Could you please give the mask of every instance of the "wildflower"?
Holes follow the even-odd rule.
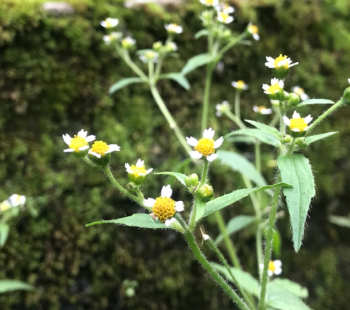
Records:
[[[210,129],[205,129],[203,133],[203,137],[199,141],[191,136],[190,138],[186,137],[187,143],[191,146],[193,146],[195,151],[190,152],[191,157],[194,158],[202,158],[202,156],[206,157],[206,159],[210,162],[211,162],[217,158],[217,154],[215,154],[215,149],[216,149],[222,145],[224,138],[222,137],[215,141],[213,139],[215,132],[212,128],[208,128]]]
[[[175,33],[179,34],[183,32],[183,30],[182,26],[180,26],[174,23],[170,23],[172,24],[167,24],[165,25],[165,29],[170,33]]]
[[[173,42],[167,42],[165,46],[165,50],[168,52],[170,52],[177,51],[178,49],[177,45]]]
[[[228,102],[229,101],[224,101],[220,104],[217,104],[216,107],[216,114],[218,117],[222,116],[223,112],[224,114],[225,112],[230,110],[230,106]]]
[[[149,62],[150,61],[154,61],[152,62],[156,63],[158,62],[158,58],[159,54],[155,52],[151,51],[147,51],[145,52],[139,56],[140,60],[145,63]]]
[[[133,181],[136,185],[140,185],[144,180],[147,174],[148,174],[154,169],[152,168],[151,168],[147,170],[145,168],[144,161],[140,159],[139,159],[136,164],[137,165],[132,165],[130,166],[127,162],[125,165],[126,170],[128,173],[129,178],[132,183]]]
[[[235,9],[231,6],[230,6],[227,4],[222,3],[218,5],[214,8],[218,11],[222,11],[229,14],[234,13]]]
[[[218,6],[219,2],[219,0],[199,0],[201,3],[207,6],[211,6],[215,7]]]
[[[260,114],[267,115],[272,113],[272,109],[270,108],[266,108],[266,106],[262,106],[264,105],[260,106],[254,106],[253,108],[254,112],[256,112]]]
[[[118,25],[119,21],[118,19],[114,18],[106,18],[105,20],[100,22],[101,26],[103,26],[105,28],[112,28]]]
[[[272,80],[271,78],[271,85],[263,84],[262,88],[264,89],[264,93],[268,94],[269,95],[271,99],[278,99],[278,93],[284,92],[283,91],[284,84],[282,80],[278,80],[277,78],[273,78]]]
[[[95,141],[92,146],[89,152],[89,154],[90,154],[98,158],[101,158],[105,156],[105,155],[115,151],[120,151],[120,147],[116,144],[112,144],[108,145],[104,142],[102,141]]]
[[[307,100],[309,98],[307,94],[305,93],[304,89],[298,86],[296,86],[292,88],[292,92],[298,95],[302,101]]]
[[[174,201],[172,198],[171,200],[172,190],[169,184],[168,186],[163,186],[161,192],[161,196],[155,199],[152,198],[144,199],[143,204],[147,207],[152,208],[153,214],[156,220],[160,220],[161,222],[165,223],[165,226],[169,226],[175,222],[176,222],[175,216],[176,212],[180,212],[184,211],[184,203],[181,201]]]
[[[218,21],[222,23],[227,24],[231,23],[231,22],[235,19],[226,12],[224,11],[218,11],[218,18],[217,16]]]
[[[274,69],[274,72],[276,76],[280,79],[281,79],[285,78],[288,74],[289,70],[289,68],[298,64],[298,62],[292,64],[292,63],[291,59],[286,56],[287,55],[283,56],[281,54],[275,59],[271,57],[266,57],[267,61],[265,64],[268,67]]]
[[[8,199],[9,204],[13,207],[22,206],[24,205],[26,201],[26,197],[24,195],[12,194]]]
[[[6,211],[12,207],[8,200],[6,200],[0,203],[0,212],[2,212]]]
[[[294,112],[291,120],[287,116],[283,116],[283,120],[286,125],[289,126],[290,130],[294,131],[295,132],[302,132],[306,131],[309,127],[308,125],[312,120],[313,119],[310,114],[307,117],[303,118],[300,117],[300,114],[295,111]]]
[[[62,136],[64,141],[69,147],[69,149],[65,149],[64,152],[73,152],[74,155],[80,158],[81,157],[85,157],[87,153],[89,148],[89,144],[87,143],[94,141],[96,137],[92,135],[87,136],[87,131],[82,130],[78,132],[79,133],[73,137],[75,138],[71,138],[68,134]]]
[[[258,33],[259,30],[257,26],[251,23],[249,23],[248,28],[247,27],[248,32],[252,35],[255,40],[259,40],[260,38],[259,34]]]
[[[108,45],[109,44],[114,40],[118,39],[123,35],[119,32],[112,32],[108,35],[103,36],[103,38],[104,42]]]
[[[152,44],[154,45],[152,46],[153,50],[154,50],[158,51],[162,49],[163,45],[161,41],[158,41]]]
[[[268,276],[276,275],[280,275],[282,272],[282,262],[279,260],[274,260],[276,261],[271,261],[269,262],[268,271]],[[260,264],[260,268],[263,269],[264,265],[265,264]]]
[[[127,37],[126,37],[121,40],[121,44],[123,48],[128,49],[129,49],[135,45],[136,42],[137,41],[129,36]]]
[[[245,90],[249,89],[249,86],[246,84],[245,83],[243,80],[239,80],[237,81],[233,81],[231,84],[231,85],[239,90]]]

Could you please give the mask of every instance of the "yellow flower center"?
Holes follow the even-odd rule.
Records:
[[[240,80],[239,79],[236,83],[236,88],[243,89],[245,85],[244,81]]]
[[[101,141],[95,141],[91,148],[91,151],[95,153],[100,154],[102,156],[106,155],[105,154],[109,149],[109,147],[105,142]]]
[[[172,218],[175,214],[176,213],[175,206],[175,201],[170,198],[164,197],[158,197],[152,209],[152,210],[154,214],[161,222],[165,222],[167,219]]]
[[[205,138],[201,138],[198,142],[198,144],[193,148],[197,151],[206,157],[214,153],[215,153],[214,144],[214,140],[212,139]]]
[[[206,5],[213,5],[214,1],[215,0],[207,0],[205,1]]]
[[[85,138],[80,137],[75,135],[73,139],[72,137],[71,143],[69,144],[69,148],[74,149],[75,152],[78,152],[80,147],[82,147],[88,145],[88,144],[85,139]]]
[[[267,108],[265,107],[267,106],[262,106],[264,105],[258,107],[258,112],[260,113]]]
[[[280,85],[278,83],[274,83],[276,84],[271,85],[266,91],[271,94],[273,94],[279,92],[281,89]]]
[[[281,53],[275,60],[274,63],[274,65],[276,68],[282,65],[277,65],[280,64],[278,63],[282,61],[284,62],[283,66],[287,69],[288,69],[289,65],[287,61],[286,62],[287,57],[286,55],[284,56],[283,57]]]
[[[258,34],[258,27],[255,25],[249,25],[248,30],[250,33],[254,34]]]
[[[222,12],[221,11],[220,16],[223,22],[227,22],[226,21],[228,18],[229,16],[230,15],[224,12]]]
[[[276,268],[273,261],[270,261],[269,264],[268,270],[271,270],[269,271],[274,272]]]
[[[112,26],[112,24],[110,20],[108,18],[106,21],[105,19],[106,27],[107,28],[111,28]]]
[[[289,126],[292,130],[295,129],[299,129],[300,131],[304,131],[306,128],[308,126],[303,118],[298,118],[296,119],[291,119],[290,122],[290,126]]]
[[[146,172],[145,166],[139,167],[138,167],[134,165],[133,166],[132,164],[131,169],[133,173],[133,175],[138,176],[141,174],[147,174],[147,170]]]

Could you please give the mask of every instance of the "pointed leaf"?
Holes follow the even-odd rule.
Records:
[[[311,99],[303,101],[301,103],[297,105],[297,107],[313,104],[331,104],[335,103],[331,100],[327,99]]]
[[[9,225],[8,225],[4,223],[2,224],[0,224],[0,247],[3,247],[7,240],[9,231]]]
[[[224,137],[226,138],[232,136],[238,135],[242,135],[254,137],[263,142],[277,147],[280,145],[280,140],[275,136],[265,131],[258,129],[242,129],[231,132]]]
[[[250,120],[244,120],[247,122],[251,124],[257,128],[273,135],[278,139],[281,139],[282,137],[282,136],[281,132],[274,127],[258,122]]]
[[[339,132],[327,132],[329,133],[325,133],[311,136],[305,138],[305,142],[308,146],[309,145],[312,143],[321,139],[323,139],[338,133]]]
[[[203,36],[208,36],[209,32],[207,29],[203,29],[199,31],[195,34],[194,38],[197,39]]]
[[[0,293],[17,290],[33,290],[34,288],[30,285],[27,284],[20,281],[14,280],[8,280],[4,279],[6,280],[0,280]]]
[[[86,227],[87,227],[100,224],[116,224],[125,225],[131,227],[149,228],[154,229],[162,229],[167,228],[164,224],[158,221],[153,220],[153,218],[149,215],[151,214],[133,214],[132,216],[124,217],[119,219],[107,220],[98,221],[87,224],[86,223]]]
[[[180,73],[169,73],[167,74],[163,74],[159,76],[159,79],[171,79],[175,81],[181,86],[185,89],[188,90],[190,89],[190,85],[187,79]]]
[[[256,218],[253,216],[244,215],[240,215],[231,219],[228,223],[226,227],[226,231],[228,235],[231,235],[237,232],[255,222]],[[223,241],[223,237],[221,233],[215,240],[214,243],[217,245],[221,242]]]
[[[112,94],[122,88],[130,84],[135,83],[140,83],[144,82],[143,79],[142,79],[138,77],[131,77],[129,78],[125,78],[121,80],[120,80],[114,84],[109,88],[109,94]]]
[[[184,67],[181,72],[182,75],[185,75],[192,71],[198,67],[202,66],[213,61],[215,59],[208,53],[203,53],[205,54],[200,54],[190,58]]]
[[[329,218],[328,218],[330,222],[339,226],[346,227],[346,228],[350,228],[350,219],[346,217],[340,216],[329,216]]]
[[[153,173],[156,175],[169,175],[175,177],[176,177],[176,179],[180,181],[182,185],[185,185],[183,186],[187,187],[185,182],[185,178],[188,177],[184,174],[176,172],[159,172],[157,173]]]
[[[200,199],[198,198],[196,198],[196,222],[203,217],[203,216],[205,212],[206,207],[206,203]]]
[[[303,287],[299,284],[288,279],[277,278],[270,282],[277,286],[287,290],[298,297],[303,298],[307,298],[309,294],[308,291],[308,289]]]
[[[296,155],[280,156],[277,160],[277,164],[282,176],[282,181],[292,185],[294,188],[284,188],[283,192],[286,197],[291,222],[294,248],[297,253],[301,247],[305,223],[311,200],[315,195],[315,185],[311,167],[308,160],[303,155],[295,154]]]

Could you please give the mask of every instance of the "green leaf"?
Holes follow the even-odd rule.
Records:
[[[277,164],[282,176],[282,181],[292,185],[294,188],[284,188],[283,192],[286,197],[291,222],[294,248],[297,253],[301,247],[305,223],[311,200],[315,195],[315,185],[311,167],[308,160],[303,155],[295,154],[296,155],[280,156],[277,160]]]
[[[309,145],[312,143],[321,139],[323,139],[338,133],[339,132],[327,132],[329,133],[325,133],[311,136],[305,138],[305,142],[308,146]]]
[[[331,104],[335,103],[331,100],[325,99],[311,99],[303,101],[301,103],[297,105],[297,107],[313,104]]]
[[[198,67],[202,66],[213,61],[215,59],[208,53],[203,53],[205,54],[200,54],[190,58],[184,67],[181,72],[182,75],[185,75],[192,71]]]
[[[230,137],[228,136],[242,135],[250,136],[256,138],[261,141],[268,144],[278,147],[280,144],[280,140],[275,136],[262,130],[258,129],[241,129],[232,132],[226,135],[225,138]]]
[[[166,73],[168,74],[163,74],[159,76],[159,79],[171,79],[175,81],[181,86],[185,89],[188,90],[190,89],[190,85],[187,79],[180,73]]]
[[[283,289],[287,290],[298,297],[303,298],[307,298],[309,294],[308,291],[308,289],[303,287],[299,284],[288,279],[277,278],[270,282],[278,287],[282,287]]]
[[[240,136],[236,136],[232,137],[233,136],[226,138],[225,141],[228,142],[239,143],[239,142],[248,144],[252,144],[253,143],[253,139],[249,137]]]
[[[122,88],[130,84],[135,83],[140,83],[144,82],[143,79],[142,79],[138,77],[131,77],[129,78],[125,78],[120,80],[114,84],[109,88],[109,94],[112,94]]]
[[[277,139],[281,139],[283,137],[280,131],[275,128],[276,127],[269,126],[265,124],[258,122],[250,120],[244,120],[247,122],[251,124],[257,128],[275,136]]]
[[[277,183],[277,184],[250,189],[245,189],[237,190],[229,194],[224,195],[208,202],[207,201],[205,211],[203,217],[205,217],[232,204],[237,201],[240,200],[245,197],[254,192],[262,191],[267,189],[274,188],[279,186],[290,187],[290,185],[285,183]]]
[[[346,217],[338,216],[329,216],[329,218],[328,218],[330,222],[339,226],[346,227],[346,228],[350,228],[350,219]]]
[[[183,186],[187,187],[185,182],[185,178],[188,177],[184,174],[175,172],[159,172],[157,173],[153,173],[156,175],[169,175],[175,177],[176,177],[176,179],[180,181],[182,185],[185,185]]]
[[[6,280],[0,280],[0,293],[17,290],[33,290],[34,288],[30,285],[27,284],[20,281],[14,280],[8,280],[4,279]]]
[[[7,240],[9,231],[9,225],[8,225],[4,223],[2,224],[0,224],[0,247],[3,247]]]
[[[255,222],[256,218],[252,216],[245,215],[241,215],[231,219],[228,223],[226,227],[226,231],[228,235],[234,234],[235,233],[246,227],[254,222]],[[217,245],[221,242],[223,241],[223,237],[221,233],[215,240],[214,243]]]
[[[206,207],[206,202],[205,202],[198,198],[196,198],[196,222],[202,218],[204,214]]]
[[[234,276],[239,283],[246,292],[257,295],[258,294],[259,284],[258,280],[256,280],[253,276],[246,272],[236,268],[232,267],[231,266],[231,271]],[[212,262],[211,261],[211,266],[225,277],[228,281],[233,282],[231,277],[226,267],[216,263]]]
[[[195,34],[194,38],[197,39],[203,36],[208,36],[209,32],[207,29],[203,29],[199,31]]]
[[[116,224],[125,225],[131,227],[149,228],[154,229],[161,229],[168,228],[163,223],[156,221],[154,221],[152,217],[148,214],[133,214],[132,216],[120,218],[121,219],[106,220],[98,221],[87,224],[86,223],[86,227],[87,227],[100,224]]]

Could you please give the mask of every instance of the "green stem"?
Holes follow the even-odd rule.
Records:
[[[207,72],[206,76],[205,89],[203,103],[202,118],[201,129],[202,133],[207,127],[208,120],[209,102],[209,98],[211,83],[213,71],[213,64],[211,63],[210,62],[207,66]]]
[[[184,235],[192,251],[197,259],[213,278],[219,285],[230,297],[237,304],[240,309],[245,310],[250,310],[248,306],[245,303],[235,292],[219,274],[210,264],[209,262],[200,250],[192,234],[189,230],[187,230]]]
[[[285,155],[286,156],[288,156],[292,154],[293,152],[296,140],[297,139],[293,137],[291,143],[290,142],[289,147]]]
[[[275,109],[275,113],[274,117],[270,123],[269,126],[275,127],[278,123],[280,119],[281,115],[280,111],[277,109]]]
[[[241,91],[237,90],[236,89],[235,96],[235,116],[239,119],[241,119],[240,112],[240,97]]]
[[[160,56],[157,64],[154,76],[155,81],[157,81],[159,77],[161,70],[164,57],[162,56]]]
[[[246,127],[242,121],[235,115],[230,111],[225,111],[226,116],[230,118],[240,129],[242,129],[246,128]]]
[[[247,32],[244,32],[237,37],[233,39],[222,48],[218,53],[218,58],[221,58],[225,52],[226,52],[232,47],[241,41],[247,36]]]
[[[130,58],[128,51],[124,50],[123,56],[124,60],[135,73],[139,76],[145,81],[149,80],[148,79],[148,78],[144,73]]]
[[[260,282],[262,278],[262,271],[260,267],[260,266],[262,262],[263,253],[262,252],[262,235],[260,225],[257,225],[256,236],[256,242],[257,260],[258,270]]]
[[[209,170],[209,168],[210,162],[208,160],[204,159],[203,162],[203,168],[201,180],[199,188],[203,186],[206,182]]]

